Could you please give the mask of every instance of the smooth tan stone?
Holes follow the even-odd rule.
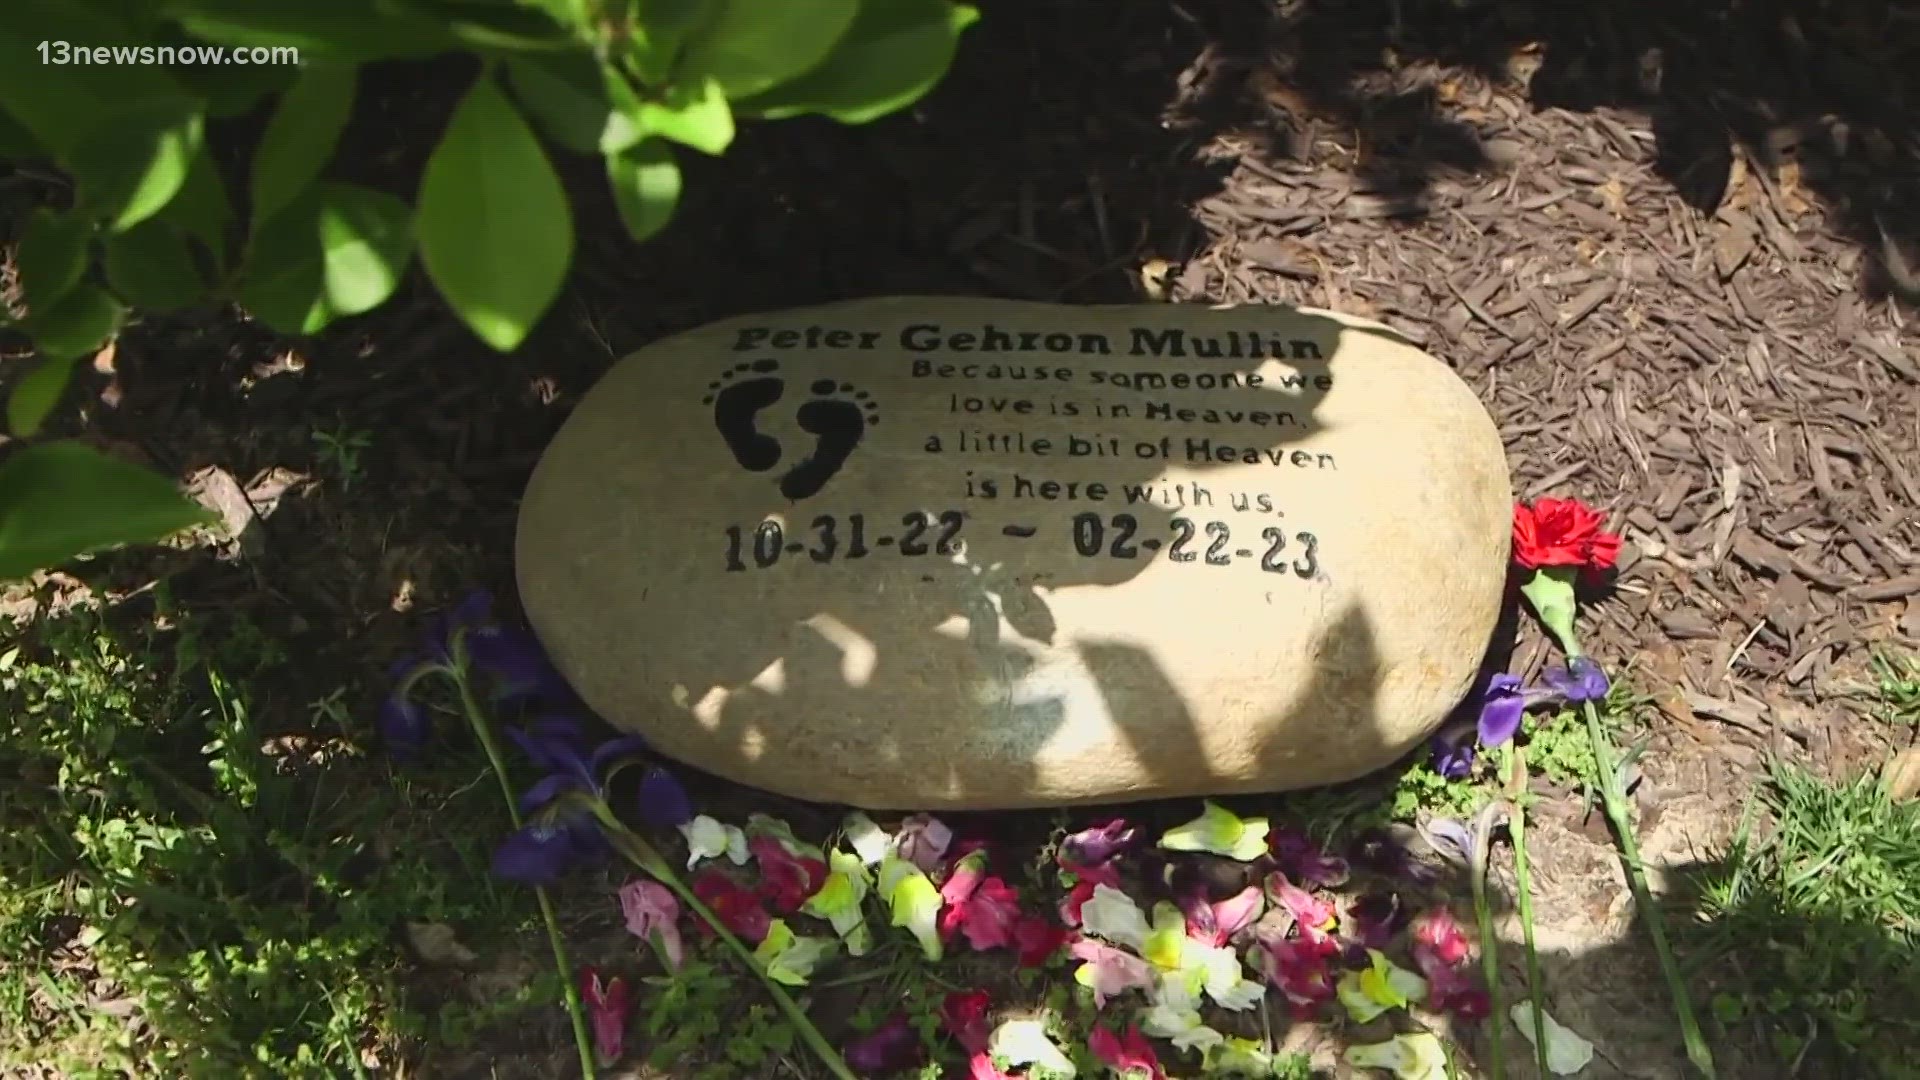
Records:
[[[1148,305],[1075,307],[957,298],[889,298],[738,318],[658,342],[616,365],[584,398],[541,459],[522,503],[517,552],[520,592],[536,631],[590,707],[685,763],[777,793],[879,809],[1002,808],[1277,790],[1343,781],[1386,765],[1428,736],[1468,691],[1498,618],[1508,560],[1512,493],[1502,445],[1488,413],[1450,369],[1377,324],[1303,308]]]

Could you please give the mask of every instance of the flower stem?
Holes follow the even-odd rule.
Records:
[[[1497,955],[1497,941],[1488,895],[1487,880],[1493,822],[1498,806],[1496,802],[1483,811],[1476,823],[1470,874],[1476,921],[1481,941],[1483,972],[1487,982],[1492,1022],[1489,1026],[1489,1074],[1493,1080],[1506,1080],[1505,1056],[1502,1018],[1504,1014]]]
[[[1591,700],[1581,703],[1595,760],[1603,805],[1617,837],[1629,886],[1651,940],[1674,1005],[1688,1057],[1702,1076],[1710,1080],[1716,1077],[1712,1056],[1694,1014],[1688,989],[1668,942],[1661,908],[1648,887],[1628,811],[1627,796],[1622,788],[1611,743],[1601,725],[1597,708]],[[1569,650],[1570,657],[1578,654]]]
[[[639,868],[653,876],[668,888],[716,934],[762,982],[775,1003],[793,1024],[800,1037],[837,1080],[858,1080],[838,1052],[819,1031],[810,1018],[778,982],[767,976],[754,954],[686,885],[668,862],[643,839],[624,826],[602,802],[595,807],[596,815],[617,849]]]
[[[596,1073],[594,1049],[579,991],[553,906],[545,887],[535,886],[535,893],[556,967],[561,977],[565,1001],[582,1070],[583,1080],[594,1080]],[[458,691],[463,711],[485,754],[505,800],[511,822],[516,830],[522,827],[523,822],[502,755],[492,735],[491,727],[473,692],[465,673],[463,642],[456,646],[456,668],[450,673]]]
[[[1526,843],[1526,787],[1527,773],[1524,754],[1517,745],[1510,756],[1509,794],[1514,798],[1514,812],[1508,825],[1514,849],[1517,886],[1517,905],[1521,921],[1528,981],[1528,992],[1532,1011],[1533,1043],[1541,1078],[1550,1076],[1543,996],[1543,986],[1535,941],[1535,931],[1531,900],[1530,864]],[[1502,1017],[1495,1016],[1496,1025],[1504,1021]]]

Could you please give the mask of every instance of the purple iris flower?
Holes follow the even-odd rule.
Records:
[[[383,700],[378,714],[378,728],[382,738],[394,756],[403,761],[415,761],[430,739],[432,722],[424,707],[402,692],[396,691]]]
[[[527,630],[501,625],[493,616],[491,594],[477,590],[430,623],[422,645],[428,661],[450,663],[454,638],[462,634],[467,655],[474,669],[488,677],[492,699],[498,703],[529,702],[563,705],[573,704],[574,693],[551,663],[537,640]]]
[[[1435,818],[1426,826],[1426,837],[1431,845],[1444,856],[1464,864],[1472,865],[1475,860],[1477,846],[1473,831],[1467,824],[1450,818]]]
[[[496,877],[528,885],[546,885],[557,881],[568,869],[598,855],[606,842],[591,819],[570,818],[566,820],[537,821],[529,823],[510,835],[494,849],[490,869]]]
[[[389,674],[398,684],[381,706],[378,729],[394,754],[403,760],[415,759],[430,735],[431,718],[414,697],[414,687],[423,676],[451,671],[456,640],[461,641],[471,671],[481,677],[488,699],[495,704],[529,703],[563,707],[578,703],[576,696],[551,663],[533,635],[524,630],[501,625],[493,619],[491,595],[478,590],[429,621],[416,654],[393,665]]]
[[[1543,672],[1542,679],[1567,704],[1603,701],[1611,688],[1608,677],[1598,664],[1589,657],[1577,656],[1572,659],[1567,667],[1554,667]]]
[[[504,728],[531,763],[547,772],[521,795],[521,809],[530,816],[526,824],[496,847],[491,868],[497,876],[528,884],[549,884],[571,867],[603,857],[612,849],[592,811],[560,797],[575,791],[597,800],[606,798],[606,785],[617,762],[646,747],[639,736],[618,736],[589,749],[581,722],[569,717],[545,717],[522,728]],[[641,787],[641,813],[647,820],[668,820],[684,812],[691,818],[686,792],[670,775],[658,769]]]
[[[1445,779],[1456,781],[1465,779],[1469,776],[1477,756],[1477,747],[1475,741],[1478,731],[1474,725],[1456,724],[1443,729],[1432,740],[1432,764],[1435,771]]]
[[[605,797],[604,778],[608,767],[617,760],[645,749],[647,743],[638,736],[622,736],[611,739],[589,750],[580,722],[570,717],[549,717],[535,721],[524,729],[507,727],[505,733],[518,744],[530,762],[549,771],[522,796],[522,810],[530,811],[551,802],[569,790],[580,790],[599,799]]]
[[[1513,738],[1520,726],[1527,704],[1520,677],[1501,672],[1492,677],[1484,694],[1477,726],[1479,743],[1490,748],[1503,744]]]
[[[1605,696],[1607,684],[1605,675],[1591,660],[1576,658],[1573,669],[1551,669],[1543,675],[1548,686],[1525,688],[1518,676],[1500,672],[1492,676],[1483,695],[1477,726],[1480,746],[1489,748],[1501,745],[1516,736],[1527,710],[1542,705],[1558,706]]]
[[[639,815],[650,826],[662,830],[674,828],[691,820],[695,816],[688,793],[678,779],[664,769],[653,767],[644,775],[639,788]]]

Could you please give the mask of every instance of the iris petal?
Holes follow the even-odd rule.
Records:
[[[521,798],[520,805],[523,812],[529,812],[540,808],[555,800],[565,791],[577,789],[579,785],[574,777],[561,773],[552,773],[541,778],[528,788]]]
[[[648,749],[648,742],[641,736],[629,734],[611,738],[594,748],[587,762],[588,771],[596,777],[604,775],[608,767],[621,758],[643,752]]]
[[[1511,740],[1518,731],[1524,715],[1526,703],[1519,691],[1517,679],[1513,679],[1510,687],[1491,688],[1484,701],[1477,725],[1479,740],[1483,746],[1494,747]],[[1511,679],[1511,677],[1496,677],[1497,684],[1502,678]]]
[[[660,829],[675,828],[693,819],[694,815],[689,795],[678,779],[664,769],[656,767],[648,770],[640,784],[638,797],[640,818],[648,825]]]
[[[403,757],[412,755],[428,742],[431,732],[431,721],[424,708],[397,691],[383,701],[379,713],[378,724],[383,739],[394,752]]]
[[[491,871],[495,876],[524,884],[543,885],[557,881],[576,857],[575,839],[569,831],[544,824],[528,825],[511,834],[496,847],[492,855]]]

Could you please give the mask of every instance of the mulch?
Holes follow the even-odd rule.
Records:
[[[235,315],[149,323],[127,338],[92,418],[139,455],[276,508],[229,588],[278,595],[325,641],[478,579],[505,584],[518,487],[569,404],[614,360],[656,336],[735,313],[879,293],[969,293],[1073,301],[1296,302],[1382,319],[1451,364],[1475,387],[1503,430],[1520,496],[1577,495],[1597,503],[1633,541],[1619,586],[1599,607],[1593,650],[1655,671],[1666,711],[1692,738],[1751,743],[1781,729],[1808,741],[1827,698],[1877,640],[1920,633],[1920,362],[1908,310],[1883,290],[1910,275],[1901,242],[1920,239],[1920,145],[1910,127],[1920,20],[1913,4],[1446,3],[1099,5],[993,3],[947,82],[912,113],[861,129],[805,120],[749,129],[723,159],[687,155],[689,196],[671,229],[642,249],[619,232],[592,162],[569,162],[579,241],[575,281],[533,343],[504,359],[475,345],[418,279],[387,309],[310,341],[284,341]],[[470,69],[446,63],[372,70],[334,174],[406,190]],[[376,433],[357,484],[315,483],[315,432],[343,425]]]
[[[724,158],[684,155],[688,194],[672,227],[642,248],[618,230],[595,162],[566,161],[578,240],[575,279],[532,342],[509,358],[484,350],[451,318],[418,273],[390,306],[310,340],[284,340],[232,311],[150,321],[126,335],[85,409],[98,438],[192,480],[235,524],[262,518],[217,567],[183,557],[187,586],[242,609],[265,602],[347,671],[372,672],[367,652],[402,643],[407,611],[480,582],[510,594],[512,519],[524,478],[568,408],[614,360],[658,336],[743,312],[887,293],[971,293],[1073,302],[1298,303],[1381,319],[1454,366],[1482,397],[1505,436],[1519,496],[1576,495],[1596,503],[1631,540],[1618,587],[1597,604],[1588,646],[1611,663],[1643,668],[1679,747],[1708,748],[1738,773],[1768,751],[1804,753],[1827,768],[1867,765],[1883,750],[1849,692],[1880,642],[1920,637],[1920,353],[1904,301],[1920,236],[1920,143],[1912,128],[1920,6],[1865,3],[1701,5],[1450,2],[1095,4],[1091,1],[991,4],[948,80],[910,113],[859,129],[806,120],[748,128]],[[472,67],[452,61],[371,69],[332,174],[407,192]],[[326,476],[313,433],[359,428],[376,436],[351,487]],[[225,164],[242,167],[254,119],[227,130]],[[1544,641],[1523,631],[1518,665],[1545,663]],[[310,670],[316,686],[340,673],[324,663]]]
[[[660,335],[737,313],[885,293],[967,293],[1072,302],[1299,303],[1381,319],[1458,369],[1499,422],[1521,497],[1579,495],[1632,540],[1617,587],[1589,609],[1589,651],[1637,676],[1667,719],[1646,767],[1715,782],[1747,783],[1773,752],[1835,771],[1876,765],[1888,739],[1852,692],[1874,647],[1920,640],[1920,340],[1906,296],[1920,295],[1920,5],[1857,0],[1676,3],[1644,0],[1357,0],[1341,4],[995,0],[941,88],[911,112],[862,129],[806,120],[748,129],[723,159],[686,155],[688,197],[671,228],[643,248],[621,234],[592,161],[570,164],[579,252],[573,284],[528,347],[505,358],[476,345],[418,280],[390,307],[310,341],[283,340],[233,314],[151,322],[126,337],[88,415],[107,439],[184,476],[212,468],[224,489],[270,491],[274,509],[245,558],[191,563],[177,586],[240,609],[268,606],[317,658],[300,674],[321,690],[357,673],[374,695],[382,650],[404,647],[410,610],[480,582],[510,593],[513,513],[528,470],[568,408],[614,360]],[[469,71],[460,65],[375,70],[337,172],[405,192]],[[344,423],[377,437],[351,489],[322,476],[311,432]],[[1522,628],[1515,670],[1548,663],[1544,640]]]

